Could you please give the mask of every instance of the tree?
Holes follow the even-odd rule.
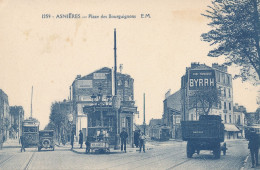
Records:
[[[258,81],[260,74],[260,62],[259,58],[260,54],[259,39],[260,33],[259,8],[260,4],[260,0],[212,0],[212,5],[208,6],[209,10],[206,10],[206,14],[201,14],[211,20],[211,21],[208,25],[213,29],[201,35],[203,41],[210,42],[210,46],[214,46],[213,50],[209,51],[208,56],[213,57],[218,57],[224,55],[226,60],[224,64],[229,65],[235,64],[241,67],[240,74],[235,76],[234,78],[241,77],[243,81],[248,80],[254,80]]]
[[[190,102],[193,105],[192,108],[197,108],[195,109],[201,108],[202,110],[203,111],[199,113],[207,116],[214,105],[217,106],[220,101],[219,92],[219,90],[215,89],[210,89],[208,90],[202,90],[194,91],[192,97],[190,98],[192,98]]]
[[[62,127],[63,127],[66,120],[66,114],[63,113],[65,112],[62,112],[61,108],[60,103],[56,102],[52,104],[51,109],[51,113],[49,119],[50,117],[50,122],[51,122],[55,125],[55,129],[57,132],[58,140],[60,143],[61,131]]]

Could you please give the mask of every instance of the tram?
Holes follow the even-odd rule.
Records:
[[[36,147],[38,146],[39,138],[39,124],[40,124],[38,120],[34,118],[30,117],[30,118],[23,121],[22,124],[22,135],[24,139],[24,146],[25,148]]]
[[[95,151],[99,151],[100,153],[105,152],[110,152],[109,137],[109,128],[103,127],[99,126],[101,127],[89,127],[88,130],[88,140],[87,140],[89,144],[89,152]]]
[[[149,131],[149,136],[150,136],[152,140],[165,141],[169,140],[170,136],[170,127],[166,126],[156,125],[152,127],[151,127]]]

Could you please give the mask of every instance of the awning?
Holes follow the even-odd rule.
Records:
[[[224,124],[225,130],[225,131],[238,132],[240,131],[235,125],[231,124]]]

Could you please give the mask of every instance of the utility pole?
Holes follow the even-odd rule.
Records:
[[[117,60],[116,49],[117,51],[116,44],[116,29],[114,29],[114,86],[115,86],[114,88],[115,92],[114,92],[116,99],[117,97]],[[119,115],[118,108],[115,108],[116,112],[116,130],[115,145],[114,149],[119,149],[119,122],[120,120]]]
[[[143,103],[144,101],[143,105],[144,103],[143,108],[143,112],[144,116],[143,120],[144,132],[144,136],[145,134],[146,127],[145,118],[145,92],[143,95]]]
[[[32,100],[33,96],[33,87],[32,85],[31,98],[31,113],[30,118],[32,118],[32,102],[33,98]]]

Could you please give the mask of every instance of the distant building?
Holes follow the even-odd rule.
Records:
[[[73,124],[75,124],[77,136],[80,129],[87,135],[87,128],[90,127],[104,126],[110,128],[111,144],[115,142],[112,138],[116,133],[116,111],[112,108],[113,88],[113,76],[112,69],[105,67],[102,68],[82,77],[80,75],[73,81],[72,86],[73,117]],[[134,116],[137,112],[137,107],[135,106],[134,95],[134,79],[130,75],[119,73],[117,73],[117,94],[120,99],[119,113],[120,119],[119,128],[120,132],[125,127],[129,135],[127,143],[132,144],[133,132],[133,124]],[[84,112],[84,108],[86,108]]]
[[[2,138],[6,140],[7,139],[9,138],[9,130],[11,126],[10,121],[11,118],[9,112],[9,106],[8,97],[6,93],[2,90],[0,88],[0,139]]]
[[[182,116],[181,113],[182,106],[181,97],[181,90],[180,90],[171,95],[169,91],[168,91],[165,96],[165,100],[163,102],[163,107],[164,105],[163,112],[163,122],[165,125],[170,127],[170,130],[171,138],[180,139],[181,137],[181,129],[180,125]]]
[[[18,138],[18,140],[20,136],[22,131],[22,123],[24,119],[24,110],[22,106],[10,106],[10,114],[11,118],[10,121],[11,127],[9,132],[9,136],[12,138]]]
[[[210,67],[204,64],[195,63],[191,63],[191,66],[186,68],[186,74],[182,78],[181,88],[182,104],[182,120],[198,120],[200,115],[205,113],[205,106],[203,107],[202,103],[199,102],[199,100],[195,94],[198,91],[214,90],[217,93],[219,93],[219,103],[214,103],[208,114],[213,115],[220,115],[222,119],[225,126],[225,138],[230,139],[236,138],[240,130],[235,126],[233,110],[233,95],[232,76],[227,71],[227,66],[219,65],[215,63]]]
[[[238,134],[238,137],[240,137],[244,138],[245,137],[245,133],[246,119],[246,115],[245,117],[246,112],[246,108],[243,106],[241,106],[236,103],[235,104],[235,105],[233,109],[234,117],[234,123],[239,129],[241,133]]]

